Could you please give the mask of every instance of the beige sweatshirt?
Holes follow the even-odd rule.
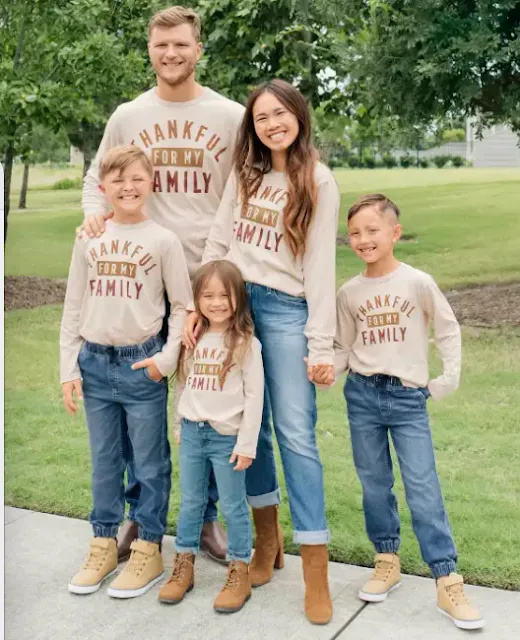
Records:
[[[102,238],[76,239],[70,268],[60,335],[61,367],[61,383],[81,377],[77,358],[84,341],[111,346],[125,346],[141,344],[160,332],[165,314],[165,290],[171,303],[168,339],[161,352],[152,357],[162,375],[170,375],[176,369],[187,306],[192,306],[192,291],[182,247],[174,233],[149,220],[135,224],[117,224],[109,220]]]
[[[245,214],[239,199],[236,173],[232,171],[206,245],[202,262],[225,257],[233,262],[240,268],[244,280],[278,290],[293,296],[307,298],[309,316],[304,333],[308,339],[309,359],[310,364],[332,364],[334,360],[333,345],[335,330],[335,262],[339,201],[338,187],[331,172],[325,165],[317,163],[315,175],[318,186],[318,200],[314,220],[309,228],[305,256],[294,258],[284,238],[283,211],[287,201],[287,181],[284,173],[273,171],[266,174],[256,195],[250,199]]]
[[[369,278],[359,275],[350,280],[339,289],[337,296],[337,331],[335,343],[337,376],[348,368],[365,376],[382,374],[399,377],[405,386],[418,387],[427,386],[433,398],[438,399],[456,390],[459,383],[461,364],[461,342],[460,327],[448,302],[431,276],[402,262],[399,267],[391,273],[379,278]],[[442,358],[444,368],[443,375],[429,381],[428,356],[429,325],[433,325],[435,342]]]
[[[233,452],[255,459],[259,431],[261,423],[264,397],[264,375],[260,342],[254,337],[250,349],[241,366],[235,365],[228,371],[223,388],[220,388],[218,374],[227,353],[224,343],[223,334],[206,332],[199,341],[189,362],[189,372],[180,398],[179,409],[180,416],[192,421],[208,421],[216,431],[224,435],[237,435],[237,442]]]
[[[99,191],[98,167],[100,159],[107,150],[120,144],[136,144],[147,152],[154,165],[154,192],[147,200],[145,211],[151,219],[174,232],[182,243],[191,277],[199,267],[206,240],[231,169],[232,157],[237,132],[245,108],[206,87],[199,98],[186,102],[170,102],[160,99],[154,87],[130,102],[120,105],[109,119],[97,154],[85,178],[82,202],[85,215],[105,213],[109,211],[108,199]]]

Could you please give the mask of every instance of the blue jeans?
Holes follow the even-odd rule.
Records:
[[[258,284],[247,283],[247,289],[257,337],[262,345],[266,389],[262,421],[257,450],[257,456],[246,475],[247,492],[249,504],[255,508],[278,504],[280,500],[280,492],[277,480],[270,421],[271,414],[281,455],[294,531],[294,542],[307,545],[327,544],[330,538],[325,513],[323,470],[318,451],[315,431],[317,415],[315,386],[308,380],[304,359],[308,354],[308,346],[304,331],[308,316],[307,301]]]
[[[229,461],[237,440],[236,436],[219,434],[208,422],[193,422],[183,418],[182,422],[179,458],[181,501],[177,527],[176,548],[178,553],[198,553],[199,544],[205,509],[207,504],[208,482],[211,466],[213,468],[220,497],[220,502],[228,532],[228,559],[249,563],[252,546],[252,532],[245,485],[245,471],[235,471]]]
[[[145,369],[133,371],[131,365],[160,351],[164,343],[158,336],[140,345],[125,347],[109,347],[86,342],[82,348],[78,360],[83,380],[83,391],[91,451],[93,508],[90,518],[95,536],[115,537],[124,515],[124,494],[123,423],[127,431],[133,455],[135,473],[140,489],[134,517],[139,526],[139,538],[158,543],[165,532],[171,482],[171,469],[170,450],[167,434],[167,387],[166,378],[158,382],[152,380]]]
[[[426,388],[409,388],[402,385],[400,379],[385,375],[363,376],[357,373],[349,373],[344,389],[350,426],[354,462],[363,490],[363,504],[367,534],[378,553],[388,552],[397,553],[400,542],[400,523],[396,499],[392,490],[394,479],[388,436],[389,431],[397,454],[403,481],[407,503],[412,515],[412,525],[420,546],[423,559],[429,566],[435,578],[446,575],[456,570],[457,555],[437,476],[433,446],[426,403],[429,393]]]

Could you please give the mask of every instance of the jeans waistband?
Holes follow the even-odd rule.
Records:
[[[370,376],[366,376],[356,372],[351,371],[348,376],[359,382],[376,387],[403,387],[402,381],[399,377],[391,376],[384,374],[377,374]]]
[[[137,345],[121,346],[112,346],[102,345],[86,341],[84,345],[89,352],[103,355],[107,355],[111,358],[115,357],[123,359],[135,359],[143,356],[148,357],[155,354],[163,347],[164,343],[159,334],[149,339],[143,343]]]

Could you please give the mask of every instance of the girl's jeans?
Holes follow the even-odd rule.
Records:
[[[109,347],[87,342],[82,347],[78,360],[83,380],[83,393],[91,448],[93,509],[90,518],[95,536],[115,537],[124,515],[124,491],[123,424],[126,423],[133,453],[135,474],[140,486],[140,493],[134,517],[139,526],[139,538],[158,543],[165,532],[171,482],[170,449],[167,436],[167,388],[166,379],[156,382],[149,377],[146,369],[132,370],[131,365],[162,350],[163,341],[157,336],[140,345],[124,347]]]
[[[261,343],[265,374],[266,396],[256,458],[246,475],[248,499],[250,506],[259,508],[280,503],[280,492],[277,480],[270,421],[271,413],[282,460],[294,531],[294,541],[299,544],[312,545],[327,544],[330,537],[325,514],[323,471],[316,442],[315,428],[317,416],[315,386],[307,379],[307,369],[303,358],[308,356],[308,346],[304,330],[308,317],[307,301],[258,284],[247,283],[247,289],[257,337]]]
[[[397,553],[400,542],[400,523],[396,499],[392,490],[394,479],[388,436],[389,431],[397,454],[405,490],[406,500],[412,516],[412,525],[420,546],[423,559],[429,566],[435,578],[446,575],[456,570],[457,553],[444,506],[435,464],[434,452],[426,404],[429,393],[426,388],[418,389],[403,386],[399,378],[385,375],[375,375],[367,377],[357,373],[349,373],[344,389],[350,426],[354,462],[363,490],[363,505],[368,536],[378,553]]]
[[[228,539],[228,559],[249,563],[252,547],[252,531],[245,486],[245,471],[234,471],[234,465],[229,462],[237,440],[236,436],[219,434],[208,422],[194,422],[184,419],[182,421],[179,460],[181,495],[181,502],[177,528],[176,549],[178,553],[197,553],[208,497],[208,483],[211,467],[215,475],[222,510],[227,527]]]

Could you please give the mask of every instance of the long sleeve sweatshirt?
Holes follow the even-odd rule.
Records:
[[[405,386],[416,387],[428,387],[433,399],[439,399],[456,390],[459,384],[461,365],[461,340],[460,327],[448,302],[431,276],[402,262],[399,267],[391,273],[379,278],[368,278],[360,274],[343,285],[337,293],[337,330],[335,345],[337,375],[348,369],[367,376],[381,374],[399,377]],[[443,362],[443,374],[437,378],[430,380],[428,364],[428,339],[431,325],[433,326],[434,338]]]
[[[224,435],[237,435],[237,442],[233,452],[255,459],[259,431],[262,417],[264,394],[264,375],[260,343],[255,337],[241,365],[234,364],[228,372],[221,390],[218,375],[227,353],[222,333],[206,332],[199,341],[189,361],[189,370],[179,403],[179,416],[192,421],[208,421],[216,431]]]
[[[238,266],[245,281],[255,283],[281,291],[293,296],[306,298],[309,316],[304,332],[308,340],[309,364],[330,364],[334,362],[333,342],[335,331],[335,261],[339,203],[339,191],[333,175],[325,165],[317,163],[315,174],[318,187],[318,199],[313,221],[309,227],[305,254],[295,259],[284,237],[283,210],[287,202],[288,193],[285,173],[273,171],[266,174],[256,194],[250,198],[244,213],[239,197],[236,171],[232,172],[208,238],[202,262],[226,257]]]
[[[102,238],[76,238],[69,274],[60,335],[61,383],[81,377],[78,362],[78,356],[84,341],[110,346],[125,346],[141,344],[160,332],[165,314],[165,291],[171,304],[168,338],[161,352],[152,357],[162,375],[170,375],[176,369],[187,307],[192,307],[192,291],[182,247],[174,233],[149,220],[135,224],[117,224],[109,220]]]
[[[148,154],[154,166],[154,190],[147,200],[144,210],[148,217],[176,234],[184,249],[190,276],[199,268],[206,240],[232,167],[232,156],[238,130],[245,108],[206,87],[197,99],[186,102],[170,102],[160,99],[154,87],[130,102],[120,105],[109,119],[97,154],[84,180],[82,204],[85,215],[106,213],[110,209],[108,201],[99,188],[99,161],[106,151],[115,146],[125,144],[136,144]]]

